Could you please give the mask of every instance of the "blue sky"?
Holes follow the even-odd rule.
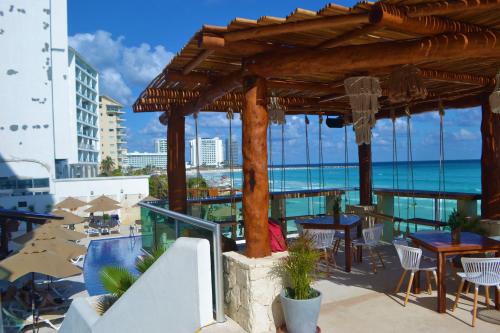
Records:
[[[269,1],[255,0],[192,0],[176,1],[154,0],[128,1],[110,0],[68,0],[68,13],[70,44],[86,57],[100,72],[100,89],[103,94],[108,94],[126,105],[126,124],[129,129],[129,151],[152,151],[154,138],[166,136],[165,128],[158,123],[158,113],[133,114],[129,107],[142,90],[203,24],[226,25],[235,17],[241,17],[255,19],[261,16],[286,16],[298,7],[313,10],[321,9],[327,2],[312,0],[273,0]],[[480,123],[482,114],[479,109],[448,110],[445,119],[445,156],[450,159],[478,159],[481,153]],[[431,160],[439,158],[439,116],[434,112],[412,117],[412,130],[413,154],[415,160]],[[287,163],[303,163],[305,159],[304,117],[288,117],[285,134]],[[378,121],[375,129],[372,149],[374,161],[388,161],[392,159],[392,125],[389,120]],[[325,162],[344,162],[344,149],[343,130],[323,128],[323,154]],[[202,113],[199,119],[199,133],[203,136],[228,136],[228,124],[224,114]],[[311,159],[314,163],[318,158],[318,117],[311,117],[310,138]],[[406,156],[406,120],[401,119],[396,122],[398,150],[399,157]],[[277,164],[280,152],[280,127],[273,127],[273,153]],[[348,145],[352,161],[357,161],[357,151],[353,140],[354,134],[349,130]],[[187,140],[194,135],[193,119],[187,119],[186,132]],[[241,126],[238,116],[234,123],[234,134],[238,139],[241,134]],[[336,1],[341,4],[351,6],[355,1]]]

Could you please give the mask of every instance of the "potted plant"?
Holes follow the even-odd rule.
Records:
[[[282,259],[278,265],[278,272],[283,282],[283,289],[280,294],[281,301],[285,319],[286,327],[288,333],[313,333],[317,332],[317,323],[319,315],[321,303],[321,293],[310,286],[314,279],[313,275],[315,268],[320,256],[319,252],[314,249],[311,237],[306,232],[289,246],[287,257]]]
[[[453,243],[460,243],[460,233],[465,231],[466,232],[471,232],[483,235],[487,235],[486,229],[481,225],[480,220],[476,217],[468,217],[454,209],[449,218],[448,225],[451,230],[451,237]]]
[[[335,196],[333,200],[333,217],[334,223],[340,223],[341,204],[341,196]]]

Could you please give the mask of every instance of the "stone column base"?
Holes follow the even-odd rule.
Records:
[[[278,261],[282,258],[287,256],[287,252],[275,253],[268,257],[255,259],[249,258],[236,252],[227,252],[223,254],[224,270],[225,313],[245,330],[250,333],[260,333],[275,332],[277,327],[281,326],[284,321],[279,294],[282,288],[281,279],[272,276],[273,269]]]

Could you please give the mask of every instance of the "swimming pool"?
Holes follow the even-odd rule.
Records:
[[[135,268],[136,258],[143,253],[141,237],[121,237],[116,238],[97,240],[92,240],[89,245],[85,259],[84,266],[84,279],[87,290],[90,296],[100,295],[107,293],[100,282],[99,273],[104,266],[119,266],[127,268],[131,273],[138,274]]]

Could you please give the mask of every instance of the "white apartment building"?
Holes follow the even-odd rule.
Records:
[[[126,166],[126,160],[127,150],[126,143],[126,128],[122,123],[126,120],[121,116],[126,113],[122,111],[123,105],[110,97],[106,96],[100,96],[99,99],[100,135],[100,142],[101,160],[102,160],[109,156],[114,162],[116,168]]]
[[[70,104],[74,103],[70,108],[76,109],[76,115],[75,119],[77,123],[77,160],[71,159],[68,160],[69,168],[69,175],[65,175],[57,178],[84,178],[97,176],[99,171],[99,140],[100,136],[99,129],[100,124],[99,119],[98,104],[99,106],[98,72],[89,64],[73,49],[69,47],[69,64]]]
[[[167,153],[167,139],[163,138],[158,138],[157,140],[156,138],[154,142],[155,146],[155,152],[160,153]]]
[[[224,148],[223,141],[219,137],[209,138],[199,138],[190,140],[190,151],[191,165],[196,167],[197,166],[209,166],[218,167],[223,165],[224,161]],[[196,144],[198,139],[198,145]],[[197,150],[197,145],[198,147],[198,153]]]
[[[232,140],[226,137],[225,142],[225,162],[226,164],[230,164],[237,165],[239,164],[239,150],[238,141],[233,138]]]
[[[167,153],[160,153],[134,152],[130,153],[130,151],[127,155],[128,163],[128,168],[144,168],[148,166],[161,169],[167,169]]]

